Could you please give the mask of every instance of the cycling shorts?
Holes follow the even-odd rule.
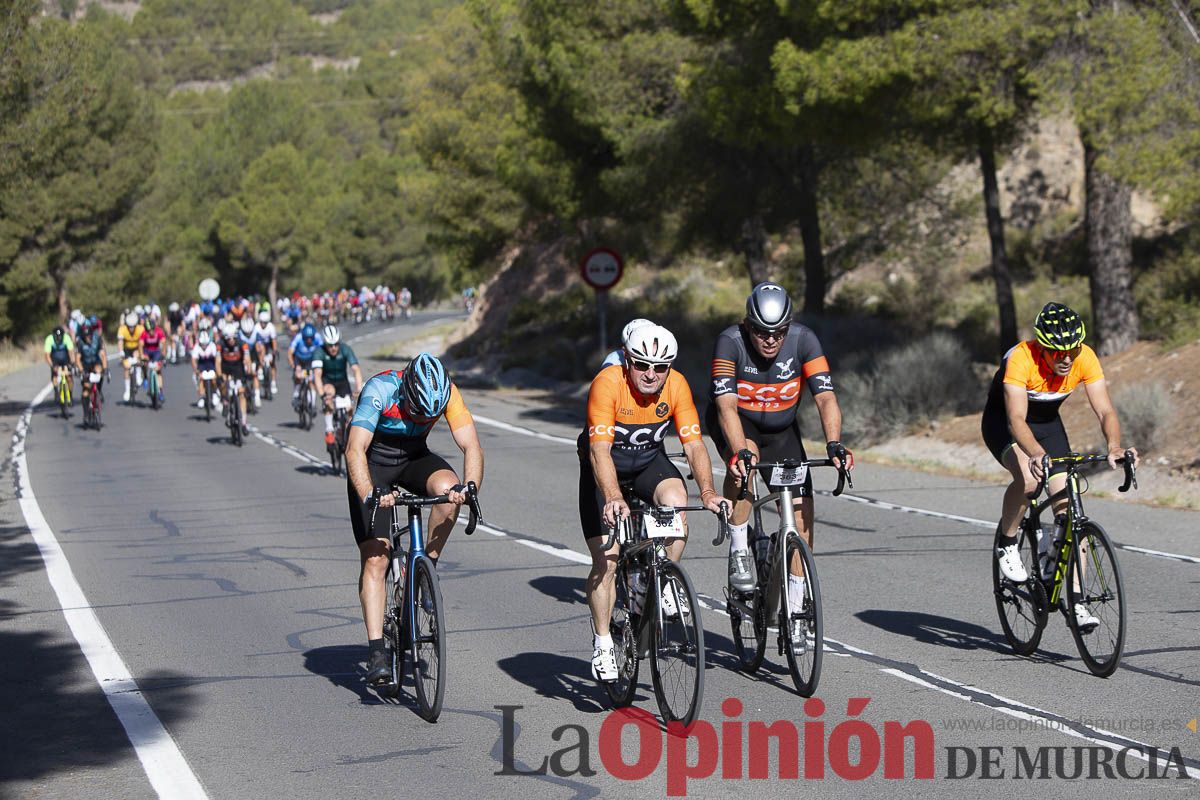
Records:
[[[367,462],[372,485],[386,487],[398,484],[406,491],[422,496],[428,495],[428,479],[435,473],[441,470],[453,471],[449,463],[427,449],[413,454],[396,465],[383,465]],[[374,516],[373,527],[370,514],[351,481],[347,478],[347,491],[350,516],[355,539],[358,545],[375,538],[390,540],[390,527],[393,513],[388,509],[380,509]],[[407,508],[398,508],[402,516],[407,514]]]
[[[63,350],[52,350],[50,355],[52,366],[57,367],[69,366],[71,363],[71,352],[63,348]]]
[[[999,463],[1004,467],[1004,456],[1009,448],[1017,446],[1008,425],[1007,417],[1002,404],[998,406],[990,404],[985,409],[981,422],[981,432],[986,446]],[[1028,425],[1036,440],[1051,458],[1063,457],[1071,452],[1068,438],[1060,416],[1047,421],[1035,422],[1026,420]],[[1062,473],[1067,471],[1066,465],[1057,465],[1051,470],[1052,474]]]
[[[146,360],[149,362],[162,362],[164,357],[163,351],[160,349],[152,349],[154,350],[147,349],[145,352]]]
[[[597,484],[592,466],[586,431],[578,439],[580,467],[578,490],[578,511],[585,540],[607,535],[602,516],[605,499]],[[664,480],[675,479],[683,480],[678,468],[668,459],[664,448],[659,448],[653,460],[640,470],[628,473],[617,472],[619,486],[624,496],[634,495],[648,505],[654,505],[654,492]]]
[[[759,462],[774,462],[786,459],[807,460],[806,452],[800,436],[798,416],[790,425],[778,431],[764,432],[751,420],[739,414],[739,420],[742,426],[744,438],[755,443],[759,452]],[[712,403],[705,414],[705,423],[723,461],[726,465],[734,454],[728,443],[720,426],[716,404]],[[802,487],[793,490],[793,496],[808,497],[812,495],[811,471]]]
[[[125,360],[133,359],[137,353],[137,348],[132,348],[123,347],[122,349],[123,355]]]
[[[325,385],[333,387],[335,396],[340,397],[352,397],[353,393],[348,378],[337,381],[326,381]]]

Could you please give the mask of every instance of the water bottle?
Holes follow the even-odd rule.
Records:
[[[1043,550],[1042,569],[1042,576],[1044,580],[1052,580],[1055,574],[1060,550],[1065,537],[1065,529],[1067,521],[1067,514],[1055,515],[1053,533],[1046,537],[1045,549]]]

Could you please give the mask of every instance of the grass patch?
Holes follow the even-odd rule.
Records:
[[[43,351],[42,347],[33,342],[22,345],[15,345],[9,340],[0,341],[0,375],[5,375],[38,363]]]

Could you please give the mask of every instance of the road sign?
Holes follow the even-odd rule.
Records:
[[[198,289],[199,296],[204,300],[209,301],[216,299],[219,295],[220,290],[219,283],[215,280],[211,278],[206,278],[200,282]]]
[[[623,262],[618,252],[608,248],[595,248],[586,255],[581,262],[581,273],[584,280],[597,291],[607,290],[614,286],[621,278],[623,273]]]

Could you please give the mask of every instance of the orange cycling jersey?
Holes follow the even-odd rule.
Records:
[[[1082,345],[1079,354],[1074,360],[1068,375],[1060,376],[1054,373],[1042,347],[1033,341],[1022,341],[1006,354],[1003,369],[1003,383],[1025,388],[1029,402],[1028,421],[1048,421],[1056,416],[1062,403],[1081,383],[1086,385],[1105,378],[1098,357],[1088,345]]]
[[[699,419],[688,382],[679,372],[669,372],[662,391],[657,396],[647,397],[634,393],[626,379],[624,366],[614,365],[602,370],[592,382],[588,398],[587,431],[589,443],[612,442],[611,456],[618,473],[631,473],[642,469],[653,461],[670,427],[674,423],[680,439],[684,444],[701,439]]]

